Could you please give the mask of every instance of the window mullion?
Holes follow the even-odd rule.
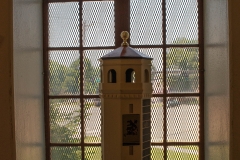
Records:
[[[119,47],[121,44],[122,42],[122,38],[121,40],[120,35],[122,31],[126,31],[130,32],[130,0],[116,0],[114,1],[115,13],[115,48]]]

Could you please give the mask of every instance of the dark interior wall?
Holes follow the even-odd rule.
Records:
[[[0,3],[0,59],[0,145],[0,157],[6,160],[11,160],[15,159],[15,149],[14,136],[15,138],[14,131],[14,122],[13,117],[14,113],[13,108],[13,80],[12,53],[12,2],[7,0],[1,0]]]
[[[231,82],[230,86],[231,90],[230,95],[231,93],[231,110],[230,133],[231,137],[230,142],[231,140],[230,155],[230,159],[233,160],[239,159],[240,155],[240,1],[233,0],[229,0],[229,41],[230,65],[230,74]]]

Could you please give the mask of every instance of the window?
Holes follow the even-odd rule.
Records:
[[[135,71],[132,69],[127,69],[125,74],[126,76],[126,82],[129,83],[135,83]]]
[[[98,96],[98,84],[101,80],[101,76],[98,59],[121,45],[120,33],[124,30],[130,31],[130,46],[148,55],[153,58],[151,74],[151,81],[153,85],[153,97],[151,101],[151,160],[168,159],[203,159],[204,155],[203,148],[203,54],[202,23],[202,1],[194,0],[131,0],[99,1],[53,0],[44,0],[44,61],[45,79],[46,146],[46,159],[51,160],[101,159],[101,125],[100,100]],[[131,82],[136,81],[131,78]]]
[[[111,83],[116,83],[116,71],[114,69],[110,69],[112,70],[109,70],[108,75],[108,82]]]

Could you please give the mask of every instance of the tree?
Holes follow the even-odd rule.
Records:
[[[77,60],[73,61],[69,67],[68,70],[67,75],[63,84],[63,86],[65,93],[70,94],[79,94],[80,92],[80,71],[79,67],[80,61],[78,58]]]
[[[167,60],[166,64],[167,66],[167,74],[168,74],[167,78],[168,86],[168,90],[174,92],[195,92],[198,88],[198,80],[199,74],[198,76],[199,60],[198,49],[193,47],[186,47],[182,48],[170,48],[170,50],[167,54],[166,56]],[[183,42],[188,43],[195,43],[195,41],[187,40],[186,38],[182,38],[173,43],[178,44],[182,44]]]
[[[49,75],[49,91],[50,95],[57,95],[61,94],[61,93],[63,90],[63,88],[62,88],[66,78],[67,72],[68,74],[68,69],[69,69],[68,67],[59,63],[55,61],[50,60],[49,65],[49,70],[50,74]]]
[[[55,99],[50,101],[49,114],[50,112],[50,139],[52,143],[80,143],[80,106],[79,101],[76,101],[76,99]],[[80,72],[79,65],[81,60],[77,59],[69,65],[71,66],[63,65],[55,61],[50,61],[49,66],[50,64],[49,71],[50,71],[49,78],[50,94],[54,95],[69,94],[79,94],[80,86]],[[97,93],[98,87],[98,82],[95,77],[100,75],[98,67],[93,67],[89,59],[85,59],[84,64],[84,90],[85,94],[90,93]],[[51,156],[53,160],[74,160],[81,159],[81,149],[78,147],[53,147],[51,152]],[[89,109],[94,105],[93,102],[86,102],[84,108],[84,119],[86,120],[91,113],[85,111]],[[87,151],[86,155],[87,154],[97,154],[100,152],[94,151]]]

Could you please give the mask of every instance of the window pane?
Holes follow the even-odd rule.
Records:
[[[75,95],[80,94],[80,72],[79,67],[80,69],[79,55],[79,51],[73,51],[69,50],[71,51],[49,51],[49,94],[52,95]]]
[[[53,143],[79,143],[81,139],[80,120],[80,101],[81,100],[72,98],[70,99],[54,99],[50,100],[49,117],[50,115],[50,141]]]
[[[167,44],[197,44],[198,42],[198,4],[197,0],[166,0],[166,40]]]
[[[163,52],[162,54],[163,50],[160,48],[149,48],[145,49],[141,48],[137,48],[137,50],[153,58],[152,63],[151,80],[153,88],[153,94],[159,94],[163,93]]]
[[[80,160],[81,158],[81,148],[79,147],[67,146],[69,147],[51,147],[51,160]]]
[[[199,142],[199,98],[195,97],[168,97],[167,100],[167,141],[170,142]]]
[[[87,143],[101,143],[101,99],[99,98],[93,98],[91,99],[84,99],[84,117],[85,133],[84,142]]]
[[[168,159],[172,159],[185,160],[199,160],[199,147],[197,146],[185,145],[187,146],[168,146],[167,149],[167,155]]]
[[[151,146],[151,160],[163,160],[164,158],[164,150],[163,146]]]
[[[130,36],[131,42],[129,42],[133,45],[153,45],[162,44],[162,1],[160,0],[150,0],[152,1],[146,0],[131,0],[130,3],[130,29]]]
[[[198,48],[169,48],[168,50],[167,48],[167,53],[166,58],[167,58],[166,62],[167,68],[167,92],[170,93],[181,93],[186,92],[195,93],[199,92],[199,52]]]
[[[82,25],[83,37],[83,46],[87,47],[100,46],[114,46],[115,44],[115,35],[114,10],[114,5],[113,1],[107,1],[103,2],[99,1],[92,1],[88,2],[84,1],[83,4],[82,14],[83,18]]]
[[[80,42],[79,35],[79,3],[75,2],[67,2],[63,3],[49,3],[49,46],[52,47],[75,47],[79,46]]]
[[[85,147],[85,152],[84,150],[85,154],[85,160],[101,160],[102,159],[101,148],[102,147],[96,147],[90,146],[92,147]]]
[[[95,95],[99,94],[99,84],[101,80],[100,79],[100,62],[98,59],[104,55],[112,51],[113,50],[107,49],[109,50],[102,50],[98,49],[100,50],[85,50],[83,54],[84,54],[84,60],[83,58],[84,68],[83,72],[84,76],[84,83],[83,81],[84,87],[84,94],[89,95]]]
[[[163,132],[164,134],[163,125],[163,98],[161,97],[155,97],[151,99],[151,142],[163,142]]]

